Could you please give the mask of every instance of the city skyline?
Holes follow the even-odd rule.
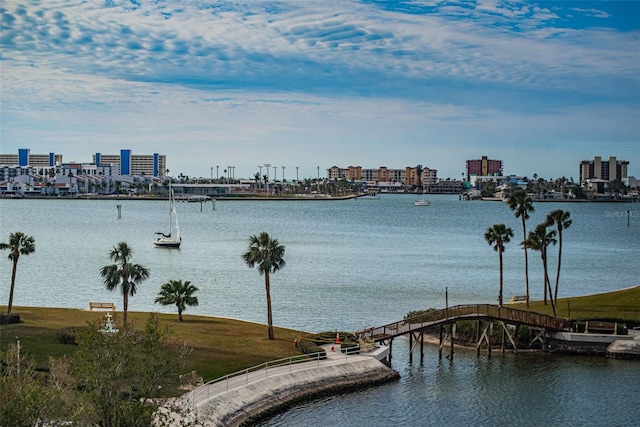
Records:
[[[438,177],[458,179],[465,170],[465,161],[486,156],[504,161],[504,175],[578,178],[580,161],[598,156],[629,161],[629,175],[640,176],[640,37],[640,3],[636,2],[377,2],[274,2],[268,1],[183,3],[170,1],[145,4],[120,1],[74,4],[54,0],[38,4],[9,0],[2,5],[2,102],[1,153],[10,154],[23,147],[40,154],[52,151],[63,154],[65,162],[83,162],[97,152],[115,154],[127,147],[135,154],[165,153],[170,174],[207,177],[232,165],[235,177],[251,177],[268,162],[288,179],[311,177],[333,166],[349,166],[402,168],[419,164],[438,171]]]

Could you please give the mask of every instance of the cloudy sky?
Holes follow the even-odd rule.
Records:
[[[208,176],[233,165],[235,177],[251,177],[263,163],[285,168],[285,179],[310,177],[332,166],[349,166],[402,168],[419,164],[438,170],[438,177],[458,178],[465,169],[465,160],[486,156],[504,161],[505,174],[578,177],[579,160],[613,156],[630,161],[630,175],[640,176],[640,1],[493,2],[489,1],[326,1],[102,0],[2,0],[0,152],[7,155],[25,147],[38,154],[62,153],[65,161],[89,162],[93,153],[116,154],[128,147],[136,154],[166,153],[171,175]]]

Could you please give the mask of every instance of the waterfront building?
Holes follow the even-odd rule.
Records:
[[[18,150],[18,154],[0,154],[0,165],[6,165],[11,166],[16,165],[26,167],[24,166],[43,167],[51,167],[56,165],[62,163],[63,156],[60,154],[51,153],[47,154],[31,154],[29,148],[23,148]]]
[[[346,168],[340,168],[336,165],[327,170],[327,176],[329,180],[336,180],[345,179],[348,181],[397,183],[410,187],[420,185],[426,187],[437,182],[437,170],[423,167],[418,177],[418,167],[407,167],[403,169],[393,169],[383,166],[376,169],[369,169],[358,166],[350,166]]]
[[[481,176],[503,176],[503,164],[502,160],[494,160],[490,159],[486,156],[482,156],[482,159],[468,160],[466,162],[466,180],[470,181],[472,175]]]
[[[626,181],[628,178],[628,168],[629,162],[624,160],[617,160],[616,157],[610,157],[608,161],[602,161],[601,156],[597,156],[592,160],[584,160],[580,162],[580,183],[584,185],[584,183],[590,180],[619,181]]]
[[[134,155],[130,149],[122,149],[119,155],[97,153],[93,155],[93,163],[100,166],[105,165],[109,165],[113,167],[115,173],[119,175],[141,175],[155,177],[164,177],[166,172],[166,155],[161,155],[157,153],[150,155]]]

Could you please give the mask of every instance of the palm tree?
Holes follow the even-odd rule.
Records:
[[[253,235],[249,237],[249,243],[248,250],[242,256],[248,267],[252,268],[257,265],[258,270],[260,274],[265,276],[265,284],[267,305],[268,323],[268,339],[274,340],[273,324],[270,291],[270,273],[278,271],[287,264],[283,258],[285,251],[285,247],[279,244],[278,240],[272,237],[266,232],[262,232],[258,235]]]
[[[192,295],[199,289],[188,281],[182,282],[182,280],[170,280],[170,281],[162,285],[157,297],[154,302],[165,306],[175,304],[178,309],[178,315],[179,321],[183,321],[182,313],[186,308],[186,306],[198,306],[198,298]]]
[[[562,233],[563,229],[569,228],[573,222],[570,218],[570,212],[558,209],[548,213],[546,220],[549,225],[555,225],[557,230],[558,238],[558,258],[556,279],[555,286],[554,298],[557,302],[560,272],[561,268],[562,246],[563,241],[562,238],[563,234]]]
[[[142,265],[130,263],[130,259],[133,253],[133,251],[126,242],[120,242],[110,251],[110,259],[115,263],[101,268],[100,273],[103,278],[107,290],[112,291],[119,287],[123,296],[123,324],[127,324],[128,301],[128,297],[134,295],[137,291],[137,285],[148,278],[150,273],[148,269]]]
[[[9,299],[7,311],[7,314],[11,315],[12,309],[16,274],[17,270],[17,266],[20,255],[28,255],[35,251],[35,241],[33,237],[28,236],[21,232],[15,232],[10,234],[8,243],[0,242],[0,250],[9,250],[10,252],[7,258],[13,262]]]
[[[526,244],[530,249],[540,252],[543,265],[544,277],[543,275],[544,304],[547,305],[547,291],[551,302],[553,311],[555,316],[555,301],[551,292],[551,288],[548,275],[547,256],[547,247],[551,244],[556,244],[555,234],[556,234],[555,230],[547,231],[548,223],[544,222],[536,226],[535,230],[529,232]]]
[[[505,249],[504,245],[510,242],[510,238],[513,237],[513,233],[512,229],[504,224],[494,224],[493,226],[488,228],[484,235],[485,240],[487,241],[489,245],[493,245],[494,250],[499,253],[500,277],[499,306],[502,307],[503,303],[503,257],[502,255]]]
[[[509,209],[515,212],[515,218],[521,218],[523,229],[523,246],[525,258],[525,274],[526,296],[527,309],[529,306],[529,301],[530,297],[528,277],[528,255],[526,241],[527,237],[526,228],[526,222],[529,218],[529,213],[534,211],[533,202],[524,189],[518,189],[511,195],[507,202]]]

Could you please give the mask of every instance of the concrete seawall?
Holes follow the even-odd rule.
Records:
[[[398,373],[374,358],[371,357],[339,365],[323,366],[289,373],[265,379],[218,395],[193,409],[197,415],[197,426],[208,427],[240,427],[250,425],[265,418],[285,411],[296,404],[326,395],[360,390],[399,379]]]

